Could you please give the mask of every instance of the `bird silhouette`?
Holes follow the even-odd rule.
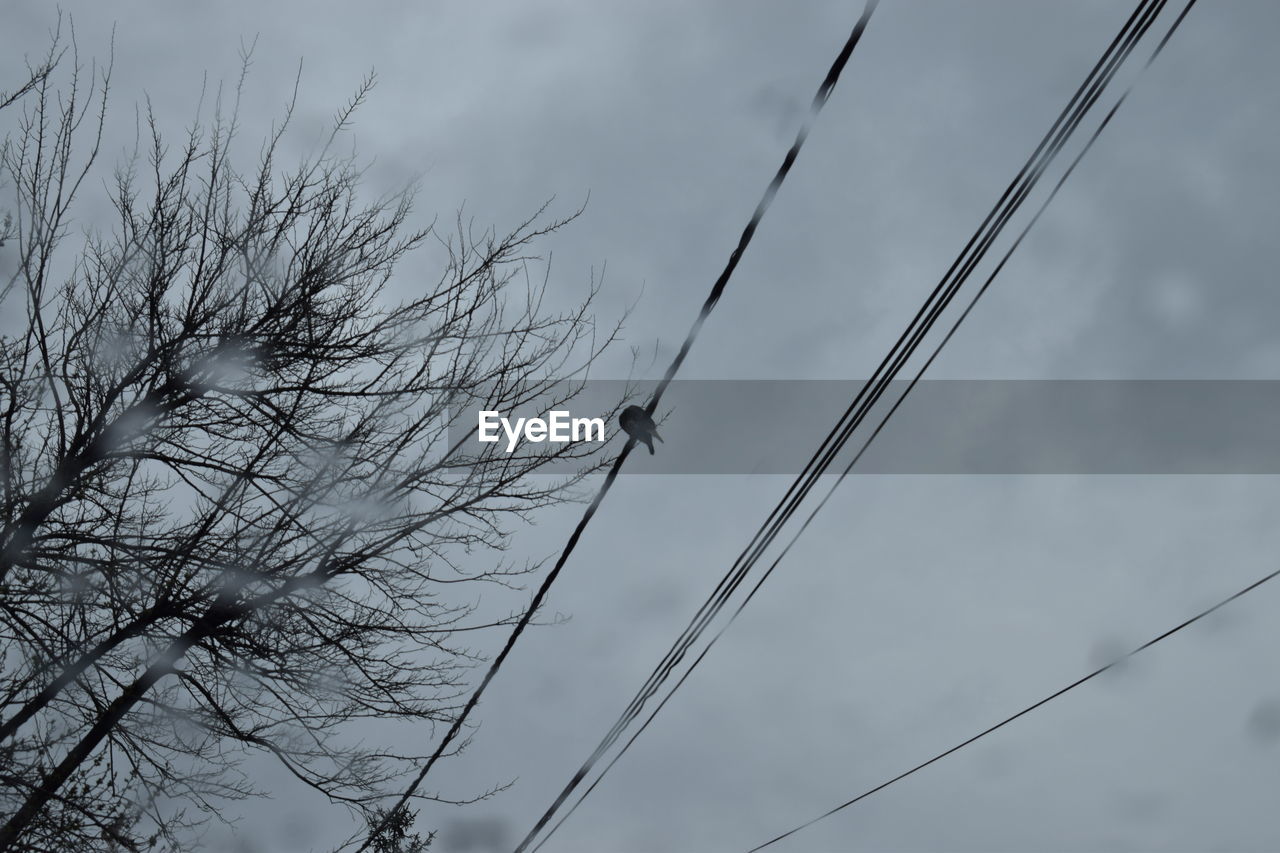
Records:
[[[632,405],[623,410],[620,415],[619,420],[622,429],[632,438],[644,444],[648,448],[650,455],[654,454],[653,438],[663,442],[656,430],[656,425],[648,412],[640,406]]]

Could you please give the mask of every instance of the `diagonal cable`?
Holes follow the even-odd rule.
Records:
[[[1207,617],[1222,608],[1280,576],[1280,569],[1277,569],[1139,646],[1121,657],[1089,673],[950,748],[871,788],[818,816],[751,849],[747,853],[755,853],[853,805],[951,755],[1075,689]]]
[[[898,345],[877,371],[877,378],[870,379],[812,460],[716,590],[622,716],[517,850],[526,846],[642,710],[644,703],[656,692],[725,603],[763,552],[830,464],[947,305],[1048,165],[1063,145],[1165,5],[1160,1],[1140,4],[1062,114],[943,279],[898,343],[909,341],[900,353]],[[589,794],[618,759],[620,752],[574,805],[570,812]],[[623,747],[625,751],[639,734],[639,730]],[[641,727],[641,732],[657,713],[657,709]],[[550,831],[554,832],[567,818],[567,814]],[[1103,122],[1109,122],[1119,102]],[[689,676],[687,671],[673,691]],[[915,327],[923,314],[923,324]],[[671,697],[669,693],[658,709]]]
[[[825,105],[860,39],[879,0],[867,0],[865,9],[816,93],[805,121],[745,227],[725,267],[715,282],[680,348],[654,393],[646,408],[651,415],[655,412],[663,395],[690,351],[707,318],[720,299],[735,269],[803,147],[814,121]],[[607,474],[603,483],[570,536],[560,556],[545,578],[501,650],[435,750],[403,794],[354,853],[363,853],[416,792],[426,776],[458,734],[483,693],[505,661],[516,642],[540,607],[555,580],[609,491],[635,443],[634,439],[629,439]]]
[[[737,618],[802,535],[900,407],[991,285],[1073,172],[1104,130],[1133,89],[1136,81],[1117,100],[1038,209],[944,337],[890,409],[863,443],[832,486],[724,624],[712,637],[703,650],[640,726],[568,811],[547,834],[548,838],[566,821],[649,725]],[[1190,1],[1143,68],[1149,67],[1197,0]]]

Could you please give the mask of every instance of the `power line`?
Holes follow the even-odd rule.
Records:
[[[721,609],[771,542],[874,405],[989,248],[991,244],[1063,145],[1165,5],[1165,0],[1143,1],[1126,23],[1053,126],[913,320],[876,372],[877,378],[868,381],[812,459],[687,628],[616,723],[517,849],[523,850],[639,714],[647,700],[652,697]],[[708,645],[657,708],[537,847],[541,847],[585,798],[644,729],[707,653]],[[758,589],[763,577],[747,597],[748,601]],[[1119,101],[1102,124],[1108,123]],[[946,286],[958,268],[961,272]],[[764,577],[778,564],[776,560]],[[961,322],[972,306],[961,315]]]
[[[919,339],[933,322],[944,304],[940,303],[934,306],[926,320],[928,326],[916,330],[914,338],[906,349],[895,357],[893,352],[882,362],[875,375],[863,388],[814,456],[767,520],[766,527],[757,532],[748,549],[739,557],[740,561],[753,562],[769,538],[775,535],[781,525],[774,523],[775,518],[785,521],[798,505],[798,500],[793,499],[793,494],[803,497],[829,465],[866,413],[866,409],[878,399],[907,356],[918,346]],[[996,229],[983,240],[979,250],[983,254],[1012,211],[1007,209],[996,222]],[[967,263],[962,277],[957,280],[944,298],[949,301],[954,293],[954,288],[966,278],[972,267],[980,259],[981,254],[970,259]],[[1023,186],[1016,195],[1014,203],[1019,204],[1029,190],[1029,186]],[[909,327],[895,346],[895,351],[913,330]],[[726,576],[715,592],[719,594],[732,576]],[[980,235],[976,235],[964,249],[969,250]],[[880,374],[894,360],[887,376]],[[934,290],[935,295],[943,286],[945,280]],[[995,210],[982,225],[987,226]],[[957,260],[948,276],[961,261]],[[922,308],[916,319],[926,311]],[[1060,143],[1053,150],[1054,154],[1060,147]],[[1006,195],[1014,188],[1012,184]]]
[[[1136,80],[1117,100],[1030,220],[912,380],[861,446],[832,486],[724,624],[712,637],[703,650],[640,726],[563,817],[552,828],[547,838],[559,828],[595,788],[652,722],[737,618],[796,543],[903,403],[1005,266],[1083,158],[1093,145],[1136,85]],[[1191,0],[1147,61],[1144,70],[1153,62],[1197,0]],[[535,853],[545,843],[546,838],[534,849]]]
[[[663,395],[686,358],[705,321],[720,299],[735,269],[796,160],[816,119],[832,93],[879,0],[867,0],[864,11],[829,70],[813,99],[809,112],[796,137],[753,212],[723,270],[715,282],[680,348],[645,409],[651,415],[655,412]],[[505,661],[514,645],[540,607],[555,580],[609,491],[635,443],[635,439],[629,439],[608,472],[604,481],[570,536],[565,547],[479,684],[415,779],[354,853],[362,853],[369,848],[373,839],[407,803],[459,732],[485,690]]]
[[[695,617],[695,622],[686,633],[683,644],[678,643],[676,648],[671,651],[668,655],[666,668],[664,670],[660,664],[660,671],[657,671],[641,694],[633,704],[627,713],[631,715],[630,719],[634,719],[634,714],[639,712],[635,708],[650,696],[657,686],[669,673],[672,666],[682,658],[693,640],[685,638],[694,637],[705,628],[706,622],[698,623]],[[603,748],[608,746],[610,740],[619,736],[620,730],[625,728],[625,723],[629,722],[628,718],[624,717],[611,733],[606,737],[606,741],[602,741],[602,745],[588,762],[589,764],[598,759],[603,752]],[[713,601],[704,606],[704,610],[700,612],[700,616],[710,608],[710,615],[706,618],[709,620],[719,608],[723,606],[724,601],[723,597],[717,599],[714,595]],[[730,587],[725,594],[731,593],[737,584],[741,582],[742,577],[731,572],[732,579],[728,577],[722,582],[722,587],[718,588],[717,593],[722,588],[725,581],[729,581]],[[758,552],[752,554],[748,561],[748,566],[739,571],[744,572],[749,569],[749,564],[754,562],[754,559],[759,556]],[[785,520],[785,516],[795,509],[795,503],[788,506],[784,513],[783,520]],[[768,539],[775,535],[778,528],[775,526],[769,533],[766,538]],[[801,496],[803,496],[803,492],[812,486],[811,482],[802,487]],[[873,397],[877,397],[883,390],[882,386],[873,393]],[[576,776],[573,784],[581,780],[581,773]],[[823,462],[823,469],[829,464],[829,460]],[[860,412],[859,416],[865,414],[865,412]],[[842,436],[841,442],[845,439]]]
[[[1117,659],[1091,672],[967,739],[900,774],[873,787],[853,798],[804,823],[751,849],[747,853],[755,853],[855,804],[937,762],[981,739],[1082,685],[1201,620],[1280,575],[1279,568],[1247,586],[1134,649]]]
[[[725,623],[713,636],[704,649],[635,733],[629,739],[587,790],[552,829],[552,834],[571,815],[648,726],[735,620],[788,553],[896,412],[988,289],[1086,154],[1110,122],[1136,85],[1135,80],[1117,100],[1037,210],[969,303],[894,404],[867,438],[833,485]],[[1146,62],[1143,70],[1149,67],[1165,46],[1196,1],[1190,0]]]

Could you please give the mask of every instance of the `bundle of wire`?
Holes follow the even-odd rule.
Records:
[[[733,596],[889,388],[1015,214],[1161,14],[1168,0],[1142,0],[943,276],[914,317],[755,534],[604,737],[516,849],[516,853],[526,850],[583,781],[641,714],[649,700],[657,694]],[[839,477],[843,479],[984,292],[1040,214],[1036,213],[900,398]],[[598,784],[685,680],[728,626],[726,622],[657,707],[574,804],[533,849],[541,847]],[[730,618],[740,612],[830,496],[829,492]],[[1044,204],[1048,202],[1127,96],[1127,90],[1108,112]],[[1146,63],[1153,61],[1193,4],[1192,0],[1178,17]]]

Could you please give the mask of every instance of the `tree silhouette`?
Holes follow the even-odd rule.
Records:
[[[478,231],[459,215],[448,229],[412,227],[412,190],[366,199],[359,162],[334,153],[372,80],[339,112],[319,153],[282,166],[292,106],[242,170],[240,116],[211,97],[210,113],[172,143],[148,109],[138,150],[113,170],[110,222],[75,218],[93,177],[106,123],[111,65],[84,67],[71,48],[54,48],[0,115],[17,117],[0,157],[0,183],[10,212],[0,259],[0,741],[0,850],[155,849],[255,787],[240,765],[251,753],[272,756],[302,783],[369,816],[375,797],[421,757],[406,749],[343,738],[348,724],[365,717],[448,724],[475,656],[461,642],[483,625],[457,585],[504,584],[533,567],[500,560],[513,526],[538,507],[566,499],[578,479],[596,468],[589,444],[472,450],[447,429],[451,412],[470,406],[507,410],[560,391],[556,380],[590,362],[615,336],[594,330],[590,295],[565,313],[545,310],[550,278],[529,276],[539,240],[567,223],[540,212],[508,232]],[[401,262],[434,246],[444,270],[427,283]],[[580,460],[572,476],[534,475],[554,460]]]

